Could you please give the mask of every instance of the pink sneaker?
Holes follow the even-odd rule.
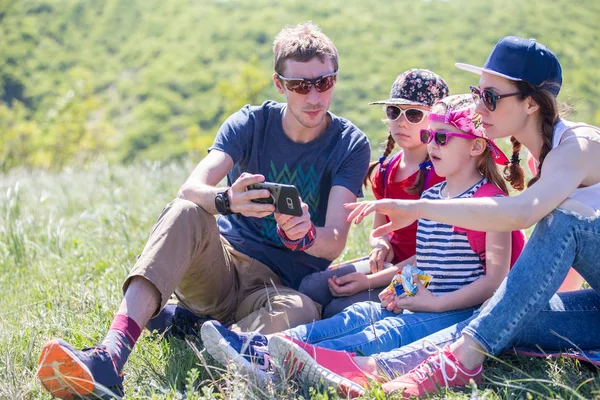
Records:
[[[429,393],[434,393],[438,391],[440,387],[453,388],[458,388],[466,386],[472,378],[477,384],[483,380],[481,374],[483,369],[482,366],[470,371],[463,367],[451,352],[448,344],[442,349],[436,347],[436,353],[432,355],[426,360],[406,374],[382,385],[383,390],[388,394],[403,391],[404,398],[409,398],[413,396],[420,397]]]
[[[323,385],[336,388],[339,394],[344,397],[355,398],[365,394],[364,387],[368,387],[370,381],[376,379],[359,368],[353,359],[355,353],[331,350],[315,346],[281,335],[275,335],[269,339],[269,352],[272,358],[277,361],[279,365],[283,366],[287,377],[297,376],[311,386],[316,387]]]

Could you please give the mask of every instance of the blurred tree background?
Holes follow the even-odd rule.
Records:
[[[134,162],[140,160],[178,160],[203,156],[223,119],[246,103],[260,104],[264,99],[281,99],[272,86],[272,38],[283,26],[311,19],[334,41],[340,53],[340,77],[331,111],[352,120],[369,135],[375,147],[386,135],[380,108],[366,106],[369,101],[385,98],[396,75],[412,66],[432,69],[447,80],[453,93],[465,92],[478,78],[453,66],[458,61],[481,65],[498,38],[510,34],[536,38],[556,52],[564,67],[564,87],[559,99],[576,107],[574,119],[600,124],[600,1],[540,0],[536,1],[512,0],[387,1],[333,0],[316,2],[275,0],[0,0],[0,173],[17,166],[58,169],[100,158],[113,162]]]

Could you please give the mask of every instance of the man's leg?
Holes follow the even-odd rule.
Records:
[[[256,331],[266,334],[280,332],[299,325],[309,323],[320,319],[321,307],[307,296],[281,285],[266,285],[262,288],[256,289],[244,298],[239,305],[235,317],[237,322],[230,328],[235,331],[245,332]]]
[[[116,393],[122,389],[121,370],[139,335],[141,329],[164,305],[180,282],[179,291],[183,299],[190,297],[199,302],[193,310],[211,315],[216,318],[229,318],[234,313],[236,302],[236,276],[232,258],[224,248],[214,217],[192,202],[176,199],[165,207],[153,229],[146,245],[124,285],[124,297],[103,344],[88,350],[78,351],[64,341],[55,339],[47,343],[40,357],[38,375],[45,387],[57,397],[68,398],[74,396],[97,398],[100,386],[115,387]]]

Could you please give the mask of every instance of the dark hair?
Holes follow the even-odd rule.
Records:
[[[374,169],[379,165],[383,166],[384,161],[391,153],[395,145],[395,142],[390,132],[385,143],[386,146],[382,157],[377,161],[372,162],[369,166],[368,170],[363,183],[366,188],[370,182],[372,185],[372,174]],[[406,189],[406,192],[410,194],[421,194],[424,189],[426,169],[420,169],[414,184],[410,187]],[[423,161],[426,162],[430,160],[428,153]]]
[[[520,142],[512,135],[510,139],[512,144],[512,154],[509,165],[505,166],[503,171],[504,175],[504,179],[509,182],[514,189],[521,191],[524,189],[524,171],[520,164],[520,157],[519,157],[522,146]]]
[[[544,82],[540,86],[535,86],[525,81],[516,81],[514,83],[519,91],[523,93],[520,97],[523,100],[530,96],[539,106],[541,121],[541,130],[543,142],[539,158],[539,164],[537,174],[528,183],[528,187],[538,181],[541,175],[543,163],[547,155],[552,149],[554,128],[560,116],[565,116],[568,112],[570,108],[566,105],[559,105],[556,98],[548,89],[548,84]]]
[[[410,187],[405,190],[410,194],[416,194],[421,195],[424,189],[425,181],[425,174],[427,173],[427,169],[423,168],[420,168],[416,179],[414,184]],[[427,162],[430,161],[430,157],[428,153],[423,162]],[[430,167],[431,169],[430,173],[434,173],[433,171],[433,167]]]

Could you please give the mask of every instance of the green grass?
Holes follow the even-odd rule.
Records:
[[[86,169],[66,170],[60,173],[15,171],[0,178],[0,399],[49,399],[34,376],[40,350],[45,341],[53,337],[63,338],[77,347],[90,346],[102,340],[121,298],[121,283],[144,244],[152,224],[162,208],[176,193],[192,166],[149,164],[125,167],[97,164]],[[211,360],[197,340],[190,338],[189,344],[179,339],[162,340],[159,336],[144,332],[125,369],[125,387],[128,399],[277,398],[304,398],[326,399],[337,398],[333,394],[300,387],[292,382],[284,382],[268,391],[261,392],[233,371],[225,371]],[[590,398],[600,395],[597,369],[572,360],[554,359],[548,360],[504,355],[500,360],[486,362],[486,383],[473,391],[469,389],[463,393],[441,393],[438,398]],[[340,258],[347,259],[366,253],[368,224],[353,228],[347,249]],[[374,390],[367,397],[381,399],[383,395]]]

